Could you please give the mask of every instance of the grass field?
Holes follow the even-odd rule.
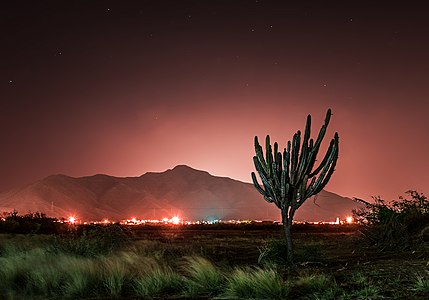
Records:
[[[242,226],[235,228],[202,228],[172,227],[168,228],[136,227],[124,233],[120,228],[99,230],[80,235],[69,234],[64,236],[44,235],[0,235],[0,299],[165,299],[388,299],[429,299],[429,250],[423,248],[398,252],[383,252],[365,245],[355,228],[345,228],[344,233],[337,229],[297,230],[294,236],[297,266],[294,270],[287,267],[282,259],[282,236],[280,226],[270,226],[262,229]]]

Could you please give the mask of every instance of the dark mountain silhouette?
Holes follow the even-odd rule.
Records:
[[[63,175],[53,175],[18,190],[14,190],[0,195],[0,211],[10,212],[16,209],[21,215],[30,212],[45,212],[48,216],[61,217],[67,217],[74,214],[79,220],[101,220],[105,218],[112,220],[121,220],[135,217],[139,219],[158,219],[178,215],[187,220],[234,219],[280,220],[280,211],[272,204],[267,203],[251,184],[242,182],[229,178],[212,176],[207,172],[193,169],[187,166],[180,165],[161,173],[147,173],[139,177],[130,177],[122,178],[99,174],[92,176],[76,178]],[[334,221],[336,217],[345,218],[357,204],[352,200],[323,190],[315,199],[308,199],[298,211],[295,219],[303,221]]]

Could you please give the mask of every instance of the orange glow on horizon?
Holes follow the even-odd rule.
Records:
[[[70,216],[68,219],[69,222],[73,224],[77,221],[76,220],[74,216]]]
[[[177,225],[180,223],[180,218],[176,216],[174,216],[173,218],[172,216],[171,222],[172,224]]]
[[[347,218],[346,216],[346,222],[349,224],[353,223],[353,221],[354,221],[352,216],[348,216]]]

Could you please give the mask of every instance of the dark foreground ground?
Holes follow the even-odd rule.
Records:
[[[297,264],[296,272],[308,274],[329,274],[344,290],[355,289],[360,286],[363,290],[368,289],[368,294],[357,295],[356,298],[365,299],[429,299],[429,248],[424,246],[417,247],[413,249],[396,251],[392,249],[388,251],[369,245],[362,235],[358,225],[297,225],[293,235]],[[166,228],[158,230],[143,227],[134,231],[139,238],[154,240],[170,245],[174,248],[180,248],[199,253],[203,256],[220,265],[239,266],[249,266],[258,265],[258,261],[270,245],[270,241],[283,240],[282,226],[265,226],[264,228],[240,226],[240,229],[210,229],[210,227],[194,229],[178,228]],[[284,276],[295,276],[288,270]]]
[[[423,246],[405,251],[383,251],[366,243],[358,226],[295,226],[294,239],[296,254],[296,267],[292,269],[284,265],[281,243],[283,236],[281,226],[239,226],[160,227],[126,227],[127,241],[102,254],[106,246],[93,243],[99,236],[78,236],[72,238],[68,235],[57,236],[47,235],[0,235],[0,299],[109,299],[113,298],[132,299],[238,299],[242,298],[253,299],[429,299],[429,248]],[[260,286],[268,292],[248,294],[239,290],[231,290],[242,283],[245,289],[253,288],[240,281],[230,281],[240,275],[238,271],[260,270],[273,270],[274,279],[289,286],[287,292],[276,292],[271,283]],[[170,279],[171,272],[182,276],[180,288],[165,289],[159,288]],[[212,263],[212,267],[200,262],[199,267],[185,267],[188,257],[201,257]],[[168,280],[153,281],[155,275],[166,270],[170,276]],[[209,290],[217,282],[222,283],[228,293],[221,290]],[[225,279],[215,279],[218,270]],[[255,276],[250,279],[257,283],[259,279]],[[147,288],[149,278],[152,286]],[[140,284],[138,291],[135,284]]]

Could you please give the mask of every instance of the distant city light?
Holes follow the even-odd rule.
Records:
[[[223,220],[219,219],[199,220],[186,220],[184,217],[174,216],[170,218],[166,217],[159,219],[143,219],[132,217],[131,219],[121,220],[119,224],[128,225],[179,225],[218,224],[244,224],[261,223],[266,222],[274,224],[282,224],[278,221],[272,221],[252,220],[248,219],[238,220]],[[295,224],[303,224],[326,225],[336,225],[353,224],[355,221],[352,216],[347,216],[343,218],[336,217],[334,221],[294,221]],[[114,223],[115,222],[106,218],[96,221],[87,221],[77,220],[75,216],[71,216],[64,220],[60,222],[67,222],[71,224],[101,224],[105,225]],[[0,218],[0,221],[5,221],[5,218]]]

